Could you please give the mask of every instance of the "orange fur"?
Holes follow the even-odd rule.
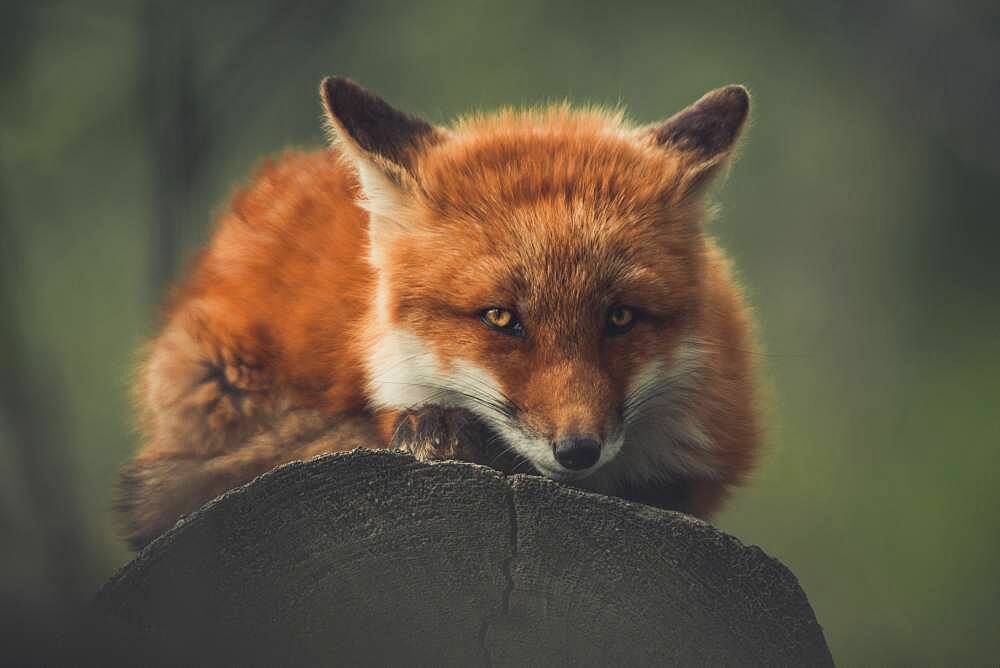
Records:
[[[584,433],[608,443],[621,435],[620,452],[590,476],[571,481],[583,487],[709,516],[751,469],[759,438],[753,395],[749,313],[721,252],[703,230],[702,186],[726,157],[743,123],[745,92],[725,88],[662,125],[633,129],[618,115],[559,107],[465,119],[446,131],[396,113],[376,98],[342,79],[323,88],[339,150],[288,154],[265,164],[220,220],[211,241],[169,301],[162,331],[150,344],[137,390],[146,444],[125,473],[123,511],[132,544],[141,545],[207,499],[282,462],[323,451],[399,445],[401,397],[422,397],[420,403],[478,410],[465,393],[504,403],[511,411],[508,427],[546,442]],[[659,362],[678,378],[643,421],[663,425],[663,456],[650,445],[634,446],[623,423],[637,375]],[[425,393],[397,368],[378,368],[380,351],[402,334],[435,363],[430,375],[452,392]],[[484,307],[515,308],[527,334],[521,338],[491,331],[478,318]],[[608,336],[604,314],[623,303],[642,315],[628,334]],[[309,449],[283,425],[305,413],[310,434],[328,433]],[[452,443],[442,456],[482,458]],[[419,457],[436,458],[433,446],[407,443]],[[388,114],[390,128],[369,125]],[[536,469],[546,472],[544,461],[528,457]]]

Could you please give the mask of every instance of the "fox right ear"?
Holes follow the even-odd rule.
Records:
[[[731,85],[709,92],[693,104],[662,122],[639,130],[641,134],[654,144],[672,153],[677,157],[679,165],[678,175],[679,179],[678,194],[681,198],[697,194],[727,162],[746,124],[750,105],[750,94],[744,86]]]

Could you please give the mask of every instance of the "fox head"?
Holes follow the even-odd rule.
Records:
[[[748,116],[749,95],[742,86],[718,88],[665,121],[635,128],[618,113],[556,106],[542,110],[510,111],[464,119],[446,129],[402,113],[349,80],[330,77],[320,88],[334,141],[358,174],[362,206],[369,212],[369,257],[378,277],[368,354],[369,397],[377,408],[405,409],[428,403],[463,407],[477,414],[510,447],[548,477],[573,481],[591,474],[626,452],[648,421],[663,420],[666,400],[676,407],[697,384],[696,336],[702,312],[706,246],[702,231],[704,188],[724,166]],[[695,424],[685,437],[700,438]]]

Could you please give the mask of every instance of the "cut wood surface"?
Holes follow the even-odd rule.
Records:
[[[103,587],[95,602],[95,615],[120,651],[127,647],[137,661],[242,665],[430,664],[435,665],[832,665],[830,654],[811,607],[792,573],[779,562],[702,522],[679,514],[572,489],[534,476],[505,476],[485,467],[455,462],[424,464],[398,452],[361,450],[285,465],[211,502],[152,543]]]

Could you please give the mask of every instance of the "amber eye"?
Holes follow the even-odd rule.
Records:
[[[629,330],[635,321],[635,313],[633,309],[625,306],[619,306],[611,309],[608,314],[608,325],[609,333],[614,334],[622,334]]]
[[[505,309],[493,307],[482,312],[481,319],[486,325],[495,330],[505,333],[519,336],[523,336],[523,328],[512,311]]]

